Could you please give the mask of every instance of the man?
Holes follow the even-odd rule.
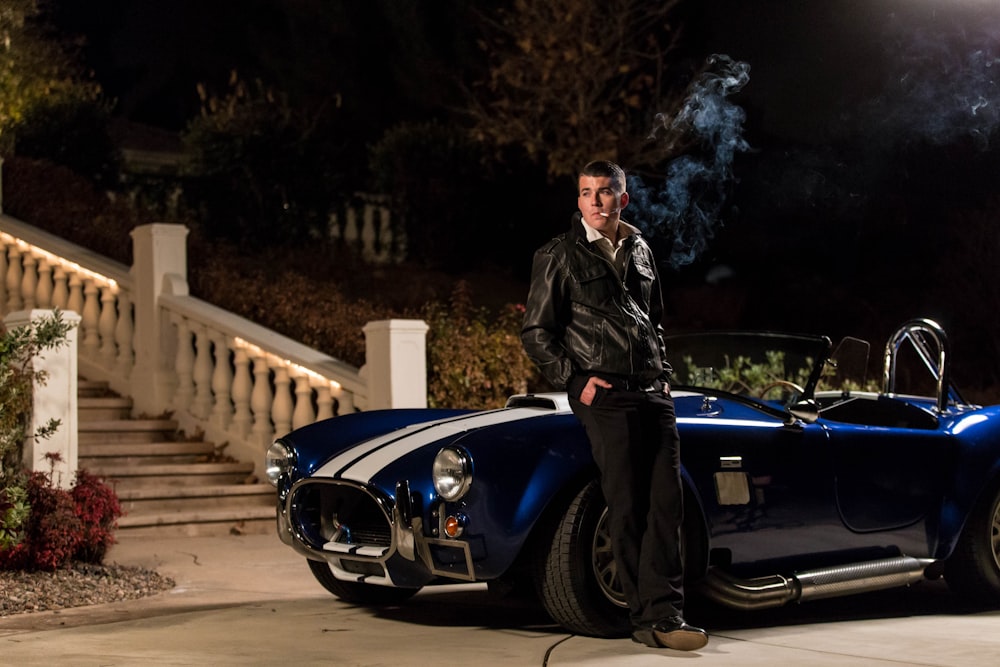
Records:
[[[552,386],[567,391],[572,409],[584,426],[601,476],[601,486],[609,508],[608,523],[621,586],[628,601],[634,640],[655,647],[689,650],[701,649],[709,641],[705,631],[685,623],[683,616],[683,569],[680,540],[683,513],[678,436],[672,398],[669,394],[670,365],[666,362],[661,323],[662,303],[658,275],[651,250],[636,228],[619,218],[629,201],[624,171],[613,162],[595,161],[586,165],[578,177],[578,208],[569,231],[554,238],[535,253],[521,337],[526,351]]]

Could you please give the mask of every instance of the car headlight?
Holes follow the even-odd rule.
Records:
[[[472,467],[470,457],[461,449],[447,447],[440,450],[434,459],[432,474],[434,487],[439,496],[446,501],[456,501],[466,494],[472,483]]]
[[[294,455],[291,449],[280,441],[275,441],[267,451],[265,458],[265,475],[269,483],[274,486],[278,486],[278,481],[281,475],[289,471],[293,464],[294,460]]]

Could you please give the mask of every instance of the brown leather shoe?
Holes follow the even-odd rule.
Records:
[[[641,626],[634,629],[632,636],[632,640],[653,647],[661,647],[684,651],[694,651],[702,648],[708,643],[708,636],[705,630],[687,624],[681,616],[674,616],[655,623],[651,626]]]

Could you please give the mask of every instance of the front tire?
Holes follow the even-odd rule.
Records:
[[[968,519],[954,552],[945,565],[945,578],[952,590],[967,599],[996,603],[1000,598],[1000,482],[995,482],[975,507]]]
[[[328,591],[346,602],[355,604],[375,606],[396,604],[402,602],[416,594],[421,589],[417,588],[399,588],[354,582],[344,581],[335,578],[327,562],[307,559],[310,570],[319,583]]]
[[[606,505],[598,482],[594,481],[585,486],[574,498],[565,512],[552,526],[551,539],[543,543],[537,555],[534,569],[536,585],[543,605],[552,619],[571,632],[598,637],[616,637],[627,636],[631,628],[627,609],[620,591],[606,523]]]

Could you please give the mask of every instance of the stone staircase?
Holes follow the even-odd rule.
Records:
[[[80,379],[78,428],[79,444],[79,466],[104,479],[117,493],[124,514],[118,521],[119,535],[140,536],[200,536],[234,534],[269,534],[275,531],[275,491],[269,484],[255,478],[253,464],[230,461],[214,443],[179,438],[177,421],[169,418],[130,419],[131,399],[116,395],[104,384]]]

